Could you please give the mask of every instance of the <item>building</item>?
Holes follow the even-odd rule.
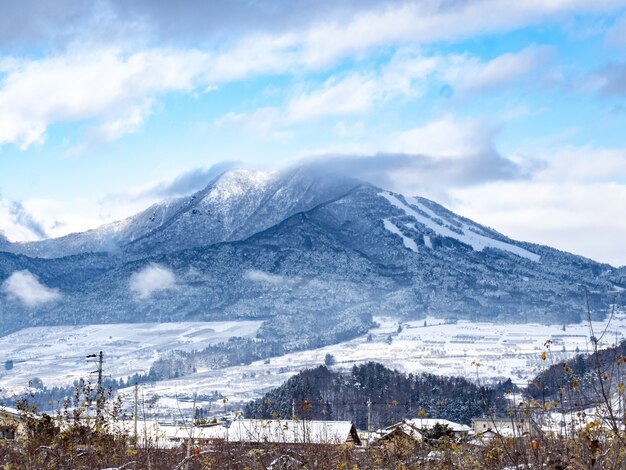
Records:
[[[222,442],[234,443],[263,444],[267,443],[282,444],[353,445],[361,446],[361,442],[354,424],[348,421],[279,420],[245,419],[239,419],[229,422],[205,426],[168,426],[160,425],[154,428],[150,433],[156,440],[173,444],[180,444],[192,441],[199,444],[206,444]]]
[[[443,426],[457,438],[462,438],[472,433],[472,428],[466,425],[443,419],[416,418],[403,421],[390,426],[379,431],[379,439],[383,441],[387,441],[399,438],[410,438],[414,440],[421,441],[427,433],[437,426]]]
[[[14,440],[24,438],[27,436],[27,427],[26,420],[31,416],[12,408],[1,406],[0,409],[0,440]]]
[[[535,428],[529,419],[520,419],[512,416],[510,417],[482,417],[472,419],[472,429],[476,435],[489,435],[496,434],[504,436],[511,437],[533,434],[536,430]]]

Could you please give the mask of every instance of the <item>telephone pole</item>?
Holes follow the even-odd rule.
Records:
[[[96,422],[98,426],[100,423],[101,416],[104,403],[104,392],[102,383],[103,373],[103,353],[101,350],[98,355],[94,354],[87,355],[86,358],[98,358],[98,367],[97,371],[98,376],[97,380],[96,401]]]
[[[371,398],[368,398],[368,399],[366,403],[368,410],[367,432],[367,447],[369,447],[371,431],[371,404],[372,406]]]
[[[104,392],[102,383],[103,369],[103,353],[104,352],[100,351],[98,357],[98,373],[97,392],[96,409],[97,417],[97,421],[100,422],[103,407],[104,403]]]
[[[134,432],[135,446],[139,445],[138,444],[138,383],[135,383],[134,392],[134,408],[133,412],[134,418]]]

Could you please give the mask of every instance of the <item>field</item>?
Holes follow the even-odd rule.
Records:
[[[544,366],[589,350],[590,329],[586,323],[565,326],[561,325],[475,323],[462,321],[450,325],[437,318],[400,323],[394,318],[377,317],[378,326],[368,334],[343,343],[218,370],[199,369],[192,375],[144,386],[141,393],[143,398],[158,397],[155,408],[160,410],[163,418],[191,408],[194,395],[201,396],[196,405],[219,411],[221,407],[205,398],[213,393],[228,397],[230,405],[235,406],[260,396],[266,391],[279,385],[302,369],[323,364],[327,354],[334,356],[336,362],[333,368],[347,368],[366,361],[377,361],[387,366],[408,372],[426,372],[443,375],[456,375],[488,381],[510,378],[519,385],[524,385]],[[171,349],[194,350],[225,340],[232,335],[254,337],[261,322],[190,323],[93,325],[77,327],[28,328],[0,339],[0,358],[14,360],[14,369],[0,371],[1,388],[4,394],[22,391],[30,379],[37,376],[48,386],[69,384],[75,379],[89,375],[97,367],[84,357],[100,350],[105,352],[105,375],[116,378],[147,372],[152,362]],[[605,323],[593,323],[594,335],[599,338],[606,328],[600,344],[607,346],[623,339],[626,331],[626,315],[619,313],[607,328]],[[541,353],[547,340],[551,340],[551,353],[545,362],[541,360]],[[121,390],[130,399],[133,391]]]

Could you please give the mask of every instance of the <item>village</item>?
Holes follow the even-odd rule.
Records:
[[[121,419],[103,416],[100,412],[73,413],[70,418],[59,413],[56,417],[8,407],[0,406],[0,442],[20,441],[28,438],[28,427],[43,421],[50,422],[61,431],[77,424],[90,428],[105,427],[125,436],[139,447],[171,448],[181,446],[202,447],[225,443],[233,445],[237,444],[330,445],[363,447],[392,445],[397,441],[435,442],[442,438],[451,438],[457,442],[469,442],[478,445],[496,438],[510,438],[546,435],[566,437],[573,435],[590,423],[594,423],[603,411],[599,408],[591,409],[587,413],[573,412],[569,413],[545,412],[544,408],[525,405],[520,412],[512,412],[507,416],[484,416],[473,418],[470,426],[445,419],[420,417],[407,418],[380,429],[359,429],[350,421],[317,420],[298,417],[295,413],[288,419],[245,419],[240,411],[189,421],[181,420],[177,423],[149,420],[139,414]],[[615,402],[613,413],[620,415],[621,403]]]

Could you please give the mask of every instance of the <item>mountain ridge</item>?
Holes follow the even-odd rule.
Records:
[[[412,318],[434,315],[445,317],[520,322],[566,323],[579,321],[583,312],[581,285],[598,294],[591,300],[600,317],[608,304],[606,293],[623,283],[621,270],[541,245],[515,241],[496,231],[458,215],[427,199],[405,197],[350,178],[335,180],[301,170],[262,184],[262,195],[237,186],[224,187],[229,204],[206,203],[213,211],[220,207],[231,219],[242,206],[246,211],[242,220],[223,221],[227,225],[232,221],[231,239],[198,246],[196,238],[187,239],[178,218],[170,226],[145,235],[149,243],[129,244],[109,253],[83,253],[58,258],[42,259],[0,252],[0,285],[17,270],[28,270],[49,288],[59,289],[59,299],[32,308],[0,293],[0,304],[7,329],[35,324],[238,319],[264,319],[258,338],[283,341],[291,349],[323,345],[366,332],[371,325],[372,314]],[[150,291],[145,298],[137,295],[132,286],[140,273],[158,267],[171,282]],[[182,211],[191,223],[208,214],[190,214],[216,188],[214,180]],[[277,206],[280,210],[279,221],[262,219]],[[149,245],[165,239],[165,249],[152,250]],[[169,237],[180,236],[178,249],[171,249]]]

